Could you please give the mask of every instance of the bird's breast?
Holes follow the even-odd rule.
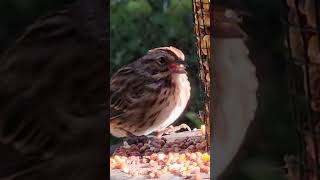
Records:
[[[156,130],[160,129],[165,128],[170,125],[175,121],[177,120],[184,110],[187,104],[190,97],[190,91],[191,89],[190,84],[186,75],[184,74],[177,74],[172,77],[172,83],[171,87],[167,89],[163,89],[160,94],[158,100],[158,102],[163,102],[161,103],[156,103],[156,107],[151,108],[154,109],[161,109],[161,110],[153,125],[149,128],[142,134],[147,135],[151,133]]]

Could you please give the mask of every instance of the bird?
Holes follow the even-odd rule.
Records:
[[[106,137],[107,132],[105,123],[107,101],[105,97],[108,89],[104,86],[109,83],[106,77],[108,56],[107,55],[107,41],[106,0],[77,0],[58,9],[48,12],[35,20],[32,24],[28,25],[16,41],[9,46],[1,55],[0,64],[0,156],[1,161],[0,172],[0,179],[29,180],[52,180],[56,179],[67,180],[107,179],[106,154],[107,150]]]
[[[154,132],[158,132],[158,138],[167,130],[171,131],[167,127],[177,120],[186,107],[190,97],[191,87],[188,78],[186,69],[187,65],[183,52],[179,49],[175,47],[170,46],[168,47],[160,47],[149,50],[145,55],[130,64],[126,65],[118,70],[112,77],[110,83],[110,133],[116,137],[140,137],[146,136]],[[174,128],[174,131],[184,128],[190,129],[186,124],[182,124]]]
[[[237,18],[232,21],[231,17],[227,23],[223,20],[227,17],[215,16],[216,20],[214,23],[214,37],[211,43],[213,48],[211,48],[212,59],[211,60],[215,78],[215,84],[216,88],[213,91],[215,99],[210,100],[213,108],[212,113],[216,116],[213,120],[213,129],[212,142],[214,158],[213,161],[214,167],[213,175],[214,179],[223,179],[223,175],[234,159],[240,150],[242,145],[245,140],[249,128],[255,118],[255,116],[258,104],[257,95],[259,82],[256,73],[256,68],[249,56],[249,49],[245,42],[247,35],[244,35]],[[226,10],[231,11],[236,15],[240,15],[238,12],[224,5],[220,5],[221,9],[214,10],[215,15],[219,15],[226,16]],[[223,11],[217,14],[216,11]]]

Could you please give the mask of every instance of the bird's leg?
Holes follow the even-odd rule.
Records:
[[[169,127],[161,129],[157,131],[157,136],[155,137],[160,138],[165,134],[171,134],[182,129],[188,129],[186,130],[191,131],[191,129],[188,125],[183,123],[184,124],[178,125],[180,126],[175,126],[175,127],[171,125]]]

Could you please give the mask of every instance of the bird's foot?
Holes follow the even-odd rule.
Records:
[[[157,136],[157,138],[161,138],[164,134],[166,135],[174,133],[182,129],[188,129],[186,130],[191,131],[191,129],[188,125],[183,123],[184,124],[178,125],[180,126],[175,126],[175,127],[171,125],[169,127],[162,129],[158,131],[157,132],[156,138]]]

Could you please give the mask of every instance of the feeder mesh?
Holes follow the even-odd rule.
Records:
[[[210,12],[209,10],[210,4],[209,0],[193,0],[194,27],[194,31],[196,35],[197,41],[196,43],[197,47],[197,52],[199,60],[200,70],[200,77],[203,83],[203,88],[205,93],[204,102],[204,110],[200,114],[200,118],[204,121],[206,128],[206,132],[207,148],[210,148],[211,137],[210,132],[211,127],[210,120],[210,105],[209,101],[210,95],[210,68],[209,64],[210,60]]]

